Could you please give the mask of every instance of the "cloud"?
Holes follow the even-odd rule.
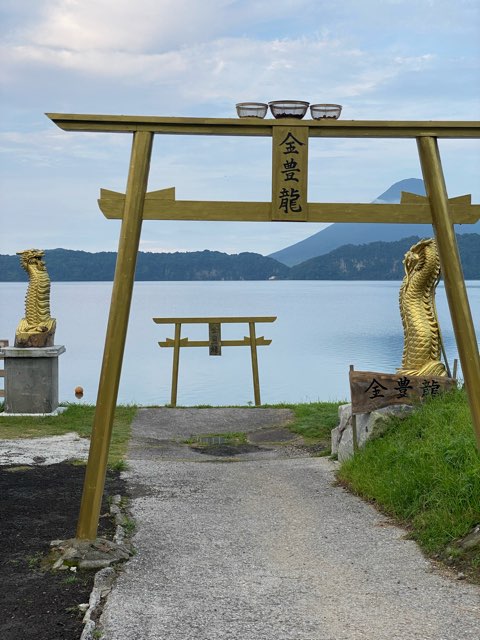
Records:
[[[243,37],[222,39],[162,53],[143,53],[102,49],[82,51],[33,45],[12,47],[3,57],[13,65],[37,65],[89,76],[91,84],[103,77],[128,82],[137,87],[148,86],[150,91],[162,94],[169,88],[174,90],[177,101],[186,100],[201,102],[228,101],[233,104],[238,99],[274,99],[275,95],[297,95],[317,102],[353,98],[379,90],[385,82],[412,72],[428,69],[435,57],[428,53],[400,58],[397,54],[378,54],[345,47],[344,43],[334,40],[321,40],[303,37],[298,39],[263,41]]]
[[[64,103],[64,109],[144,113],[149,104],[158,112],[192,116],[202,111],[214,116],[234,115],[235,101],[296,97],[314,102],[343,102],[345,117],[402,118],[414,92],[418,97],[415,118],[451,118],[447,103],[463,101],[458,117],[474,117],[474,108],[469,102],[478,92],[472,79],[477,71],[471,19],[476,11],[473,1],[459,0],[454,7],[444,0],[396,2],[392,0],[347,0],[332,7],[328,2],[277,0],[273,17],[270,3],[226,0],[162,0],[114,0],[58,0],[52,3],[39,2],[40,15],[34,13],[25,27],[14,30],[5,38],[2,52],[5,89],[25,95],[29,88],[31,105],[39,100]],[[453,12],[457,20],[446,38],[444,33]],[[463,84],[462,101],[450,88]],[[419,39],[428,15],[429,34]]]
[[[478,4],[475,0],[346,0],[336,3],[319,0],[276,0],[273,11],[271,0],[135,0],[4,0],[0,9],[3,34],[1,51],[3,94],[0,147],[4,164],[2,198],[9,215],[3,226],[2,240],[20,242],[24,228],[41,235],[42,245],[115,249],[118,224],[103,219],[96,206],[99,187],[124,191],[132,137],[106,134],[63,133],[45,119],[44,111],[71,113],[126,113],[223,117],[235,117],[235,102],[291,98],[343,104],[342,119],[476,119],[480,102]],[[178,199],[268,200],[270,196],[271,148],[268,139],[179,137],[156,136],[149,189],[176,186]],[[310,146],[310,200],[315,201],[371,201],[398,179],[421,176],[414,141],[348,140],[314,139]],[[318,225],[273,225],[224,223],[210,224],[146,223],[145,247],[234,250],[273,251],[316,232]],[[440,144],[450,193],[473,191],[474,200],[480,200],[477,171],[480,153],[479,142],[461,140]],[[49,225],[38,225],[39,213]]]
[[[135,0],[57,0],[53,2],[40,2],[42,9],[42,17],[24,31],[24,38],[35,45],[54,49],[84,52],[89,50],[135,52],[162,52],[178,47],[206,41],[234,30],[240,25],[244,28],[252,28],[257,23],[271,17],[272,8],[270,2],[258,1],[254,3],[229,0],[161,0]],[[276,0],[275,11],[289,13],[311,3],[300,0]]]

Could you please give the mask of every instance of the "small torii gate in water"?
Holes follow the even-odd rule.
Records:
[[[129,316],[141,227],[144,219],[167,220],[348,222],[429,223],[434,228],[449,307],[467,392],[477,444],[480,450],[480,357],[453,226],[457,223],[475,223],[480,217],[480,205],[471,205],[471,196],[448,199],[438,146],[437,138],[480,139],[480,121],[359,121],[275,119],[265,120],[254,118],[234,119],[64,114],[48,113],[48,117],[60,128],[68,131],[133,133],[133,139],[126,194],[101,190],[100,207],[105,216],[122,220],[110,310],[89,455],[76,536],[80,539],[96,538]],[[272,202],[176,201],[174,188],[146,193],[153,139],[160,134],[181,135],[253,136],[272,137]],[[308,142],[312,137],[329,138],[416,138],[427,198],[404,193],[401,204],[309,203],[307,198]]]

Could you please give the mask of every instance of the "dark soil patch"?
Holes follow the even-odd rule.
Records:
[[[2,542],[0,552],[0,639],[8,640],[78,640],[83,630],[82,617],[77,608],[79,604],[88,602],[93,583],[95,572],[86,571],[74,573],[69,571],[53,572],[41,570],[42,559],[48,554],[50,542],[55,539],[74,538],[85,471],[85,467],[63,463],[41,467],[0,467],[0,538]],[[125,483],[120,478],[119,472],[109,471],[107,475],[105,495],[126,494]],[[104,498],[99,530],[99,535],[112,539],[115,527],[108,513],[108,506]]]
[[[251,444],[234,444],[222,443],[220,444],[190,446],[192,447],[190,448],[199,453],[212,456],[226,457],[230,457],[242,454],[268,450]]]

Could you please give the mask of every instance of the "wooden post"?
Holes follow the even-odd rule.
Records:
[[[436,138],[427,136],[417,138],[417,142],[425,187],[430,204],[433,225],[435,233],[445,288],[454,330],[472,417],[473,426],[477,440],[477,446],[480,451],[480,360],[478,347],[454,230],[449,215],[445,182]]]
[[[352,434],[353,448],[354,454],[357,453],[359,448],[358,443],[357,429],[356,418],[356,414],[353,413],[353,403],[352,405]],[[354,365],[350,365],[350,371],[354,371]]]
[[[456,380],[457,377],[458,361],[455,357],[454,361],[453,366],[452,378]]]
[[[125,207],[121,230],[102,365],[88,461],[77,528],[77,538],[92,540],[96,538],[107,465],[110,442],[119,384],[133,288],[136,262],[142,223],[144,199],[147,187],[153,137],[151,132],[134,132],[126,194]]]
[[[249,322],[249,333],[251,354],[252,364],[252,369],[254,392],[255,406],[261,406],[260,390],[259,379],[257,350],[256,339],[255,322]]]
[[[176,408],[177,398],[178,381],[179,365],[180,347],[181,329],[181,323],[175,323],[174,346],[173,360],[172,377],[171,400],[171,406]]]

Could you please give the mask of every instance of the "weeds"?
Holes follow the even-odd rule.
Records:
[[[136,528],[136,524],[134,520],[131,518],[127,516],[125,516],[123,521],[122,526],[125,532],[126,537],[129,538],[134,534]]]
[[[112,469],[120,472],[125,471],[128,469],[128,464],[125,459],[119,459],[119,460],[110,465]]]
[[[26,557],[26,561],[29,568],[33,571],[37,571],[40,567],[41,563],[43,559],[43,554],[40,552],[38,552],[34,554]]]

